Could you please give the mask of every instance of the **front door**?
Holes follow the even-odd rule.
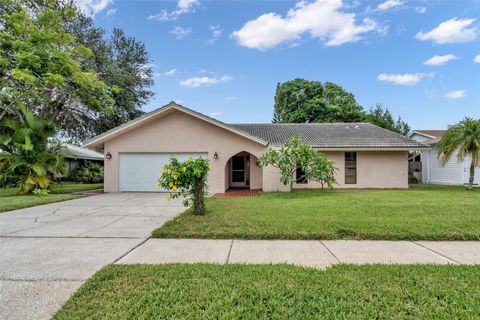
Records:
[[[230,182],[231,180],[230,186],[233,187],[246,187],[247,185],[247,160],[245,155],[241,155],[239,156],[233,156],[231,160],[230,167],[231,167]]]

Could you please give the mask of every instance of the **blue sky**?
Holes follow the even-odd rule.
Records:
[[[172,100],[226,122],[271,122],[276,83],[298,78],[335,82],[354,94],[358,102],[367,109],[379,102],[390,109],[395,116],[399,115],[415,129],[441,129],[460,120],[465,116],[480,117],[480,1],[410,1],[406,0],[364,1],[316,0],[306,1],[218,1],[188,0],[168,1],[76,0],[88,11],[94,15],[95,23],[108,31],[118,26],[146,44],[155,74],[154,97],[144,110],[149,111]]]

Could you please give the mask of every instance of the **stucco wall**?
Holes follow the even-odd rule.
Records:
[[[337,182],[333,188],[408,188],[408,151],[357,151],[357,184],[345,184],[345,169],[344,152],[338,152],[321,152],[329,159],[334,161],[337,168],[336,177]],[[293,188],[321,188],[321,184],[316,182],[310,182],[306,184],[294,184]]]
[[[113,158],[105,160],[105,179],[104,186],[106,192],[119,192],[119,153],[150,152],[207,152],[211,165],[211,170],[209,174],[209,192],[224,192],[226,185],[225,167],[228,160],[234,155],[242,151],[246,151],[257,157],[266,150],[263,145],[234,133],[179,111],[174,111],[169,114],[154,120],[105,142],[104,153],[110,152]],[[256,187],[261,188],[261,178],[257,178],[254,182]],[[218,159],[213,158],[214,152],[218,152]]]
[[[271,167],[261,168],[256,163],[257,158],[266,151],[266,147],[256,142],[179,111],[174,110],[169,114],[154,120],[105,142],[104,153],[111,152],[112,159],[105,159],[105,192],[119,192],[119,153],[154,152],[207,152],[212,168],[209,174],[209,193],[224,192],[228,187],[229,172],[227,163],[232,156],[243,151],[250,152],[250,187],[256,189],[262,189],[266,191],[288,191],[289,186],[285,186],[280,183],[280,175],[278,169]],[[406,151],[357,151],[357,185],[344,185],[344,152],[329,152],[325,153],[327,157],[335,162],[338,169],[336,188],[408,188],[408,164]],[[293,186],[297,188],[321,188],[320,183],[311,183]],[[218,152],[218,159],[213,158],[214,152]]]

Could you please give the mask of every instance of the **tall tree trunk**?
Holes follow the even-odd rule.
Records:
[[[469,184],[468,189],[472,189],[473,187],[474,177],[475,171],[475,167],[473,159],[472,158],[471,166],[470,164],[470,169]]]

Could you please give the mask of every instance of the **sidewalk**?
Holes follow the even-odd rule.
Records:
[[[306,241],[302,240],[211,240],[189,239],[150,239],[130,252],[117,262],[125,264],[140,263],[154,264],[159,263],[216,263],[220,264],[235,263],[261,264],[276,263],[285,263],[322,268],[338,263],[371,264],[369,263],[401,264],[480,264],[480,241],[391,241],[321,240]]]

